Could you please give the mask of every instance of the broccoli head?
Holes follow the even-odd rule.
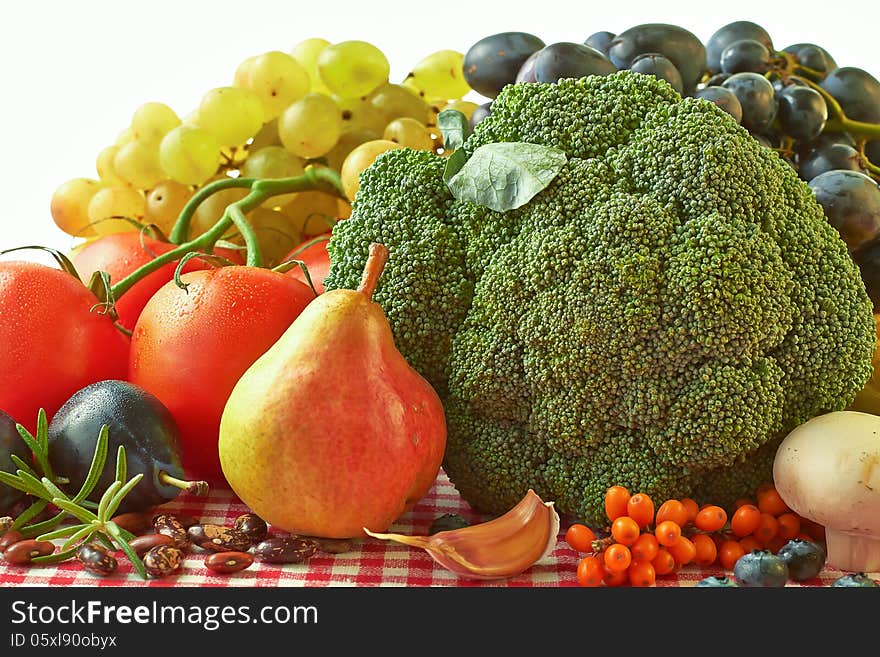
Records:
[[[453,198],[443,180],[444,157],[406,149],[387,152],[363,173],[351,218],[336,225],[329,247],[332,265],[326,288],[356,287],[371,241],[388,245],[392,255],[375,296],[388,314],[399,350],[437,389],[447,409],[448,439],[444,468],[465,499],[479,509],[499,514],[515,505],[530,486],[565,512],[594,523],[603,522],[603,492],[615,484],[661,499],[685,496],[726,504],[770,478],[776,444],[795,426],[816,415],[846,407],[869,378],[876,336],[872,307],[847,248],[795,171],[712,103],[678,96],[664,81],[625,71],[608,76],[507,86],[462,148],[468,153],[493,142],[527,142],[561,148],[569,159],[553,182],[524,206],[503,213]]]

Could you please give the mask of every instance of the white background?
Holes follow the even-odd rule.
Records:
[[[74,242],[55,228],[48,210],[51,194],[60,183],[75,177],[95,177],[94,157],[128,125],[133,111],[145,101],[165,101],[182,117],[196,107],[205,90],[231,84],[234,69],[248,56],[271,50],[287,50],[303,39],[318,36],[333,41],[367,39],[384,50],[391,62],[391,81],[400,81],[416,61],[433,51],[447,48],[465,52],[474,41],[493,33],[514,30],[533,32],[546,42],[582,40],[599,29],[618,33],[641,22],[678,23],[705,41],[719,27],[734,20],[752,20],[766,27],[778,49],[796,42],[815,42],[829,50],[840,66],[859,66],[880,77],[880,38],[877,3],[865,2],[818,3],[802,2],[647,2],[632,0],[591,3],[542,0],[511,2],[440,0],[431,3],[372,0],[244,0],[116,2],[89,0],[6,0],[0,20],[0,127],[2,131],[0,249],[35,243],[67,250]]]

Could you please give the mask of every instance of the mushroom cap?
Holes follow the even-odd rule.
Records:
[[[838,411],[815,417],[792,430],[781,443],[776,453],[773,470],[774,483],[782,499],[795,512],[826,527],[848,533],[880,535],[880,416],[852,411]]]

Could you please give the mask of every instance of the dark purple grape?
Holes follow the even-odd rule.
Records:
[[[641,74],[650,75],[667,82],[681,95],[683,91],[682,77],[672,62],[664,56],[654,53],[649,53],[637,57],[631,65],[630,70]]]
[[[611,43],[616,36],[615,34],[607,31],[600,31],[592,34],[584,41],[585,45],[595,48],[607,56]]]
[[[778,557],[768,550],[752,550],[738,559],[734,565],[734,574],[737,585],[745,587],[784,587],[788,580],[788,570],[786,564]]]
[[[844,170],[832,170],[819,175],[812,179],[809,184],[832,226],[836,228],[852,253],[880,235],[880,186],[872,179],[866,175],[856,171]]]
[[[472,114],[469,120],[471,130],[483,120],[491,114],[492,100],[477,107]]]
[[[0,409],[0,471],[12,474],[16,473],[17,467],[10,457],[14,455],[26,462],[32,458],[30,451],[18,433],[15,420],[6,413]],[[10,513],[13,506],[25,496],[23,492],[0,483],[0,516],[4,516]]]
[[[790,579],[800,582],[814,578],[820,573],[825,563],[826,556],[824,548],[816,542],[794,538],[790,540],[778,550],[777,556],[787,565]]]
[[[866,122],[880,123],[880,82],[864,70],[852,67],[845,67],[837,69],[828,75],[820,84],[828,93],[836,99],[849,119]]]
[[[823,74],[829,73],[836,69],[837,65],[835,61],[828,52],[819,46],[809,43],[800,43],[783,48],[785,52],[795,55],[799,63],[803,66]],[[816,77],[821,79],[821,76],[806,75],[806,77]]]
[[[865,573],[855,573],[841,576],[832,583],[831,587],[880,587],[880,583],[867,576]]]
[[[637,56],[648,53],[658,53],[670,60],[681,75],[685,92],[692,92],[701,78],[705,69],[706,49],[700,40],[692,33],[682,27],[666,24],[643,24],[631,28],[618,35],[612,42],[607,55],[618,69],[628,69]]]
[[[837,170],[848,170],[864,172],[860,156],[856,149],[844,143],[830,143],[821,146],[799,157],[799,173],[801,178],[808,182],[814,178],[828,171]]]
[[[592,75],[608,75],[617,71],[616,67],[598,50],[582,44],[566,42],[559,42],[547,46],[539,51],[534,62],[534,74],[537,82],[554,83],[561,79],[570,78],[580,78]]]
[[[857,253],[853,254],[853,259],[859,268],[862,280],[865,286],[868,295],[873,305],[874,314],[880,312],[880,240],[873,240],[862,247]]]
[[[752,133],[762,133],[770,126],[777,113],[777,105],[772,84],[762,75],[751,72],[735,73],[723,83],[722,87],[730,90],[737,96],[742,108],[742,117],[741,124]]]
[[[696,92],[695,96],[712,102],[729,114],[739,123],[742,121],[742,107],[736,95],[729,89],[719,86],[706,87]]]
[[[540,49],[528,57],[524,62],[517,73],[515,80],[516,83],[525,82],[530,82],[532,83],[537,81],[535,75],[535,62],[540,51]]]
[[[706,87],[716,86],[720,86],[732,75],[728,73],[716,73],[709,78],[705,83]]]
[[[808,87],[807,83],[795,78],[776,78],[770,81],[777,95],[785,89],[793,86],[804,87]]]
[[[720,62],[722,72],[734,74],[744,72],[766,73],[771,68],[773,59],[770,52],[766,46],[760,42],[752,39],[740,39],[729,44],[722,52]]]
[[[464,76],[469,85],[477,92],[489,98],[495,98],[504,86],[514,82],[521,66],[530,55],[544,47],[544,42],[536,36],[522,32],[505,32],[485,37],[473,44],[464,56],[463,69]]]
[[[715,32],[706,43],[706,68],[711,72],[715,73],[721,70],[721,56],[726,47],[735,41],[743,39],[749,39],[757,41],[765,46],[769,51],[773,51],[772,39],[765,29],[751,21],[737,21],[724,26]]]
[[[778,94],[778,118],[783,132],[798,141],[808,141],[815,138],[822,132],[828,117],[827,106],[822,96],[812,88],[801,86],[788,86]]]

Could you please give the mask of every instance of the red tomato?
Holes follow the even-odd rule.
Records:
[[[174,249],[177,245],[157,240],[137,232],[127,232],[107,235],[85,244],[71,255],[71,259],[84,282],[88,283],[94,272],[100,270],[109,274],[113,283],[117,283],[136,270],[156,257]],[[129,330],[133,330],[137,320],[145,305],[157,290],[172,279],[177,265],[176,261],[167,264],[142,279],[116,301],[119,324]],[[187,262],[183,270],[187,272],[211,268],[211,264],[199,258],[193,258]],[[218,249],[216,253],[241,265],[240,257],[236,252]]]
[[[184,291],[171,282],[159,289],[146,305],[134,329],[129,367],[129,380],[154,394],[169,408],[181,429],[184,467],[191,476],[224,485],[217,446],[220,421],[225,404],[239,378],[265,351],[275,343],[315,295],[308,286],[292,277],[265,269],[241,266],[231,266],[185,274],[182,278],[189,288]]]
[[[330,258],[327,249],[330,233],[327,233],[316,238],[312,238],[302,243],[285,256],[282,261],[294,259],[303,261],[307,267],[313,284],[316,290],[320,294],[324,292],[323,282],[329,272],[330,266]],[[289,275],[306,283],[306,279],[302,269],[299,265],[294,265],[292,269],[287,272]]]
[[[82,283],[69,273],[36,263],[11,261],[0,263],[0,392],[0,408],[33,432],[39,409],[44,408],[49,419],[72,394],[91,383],[107,379],[124,379],[126,374],[129,340],[115,327],[112,318],[92,309],[99,301]]]

